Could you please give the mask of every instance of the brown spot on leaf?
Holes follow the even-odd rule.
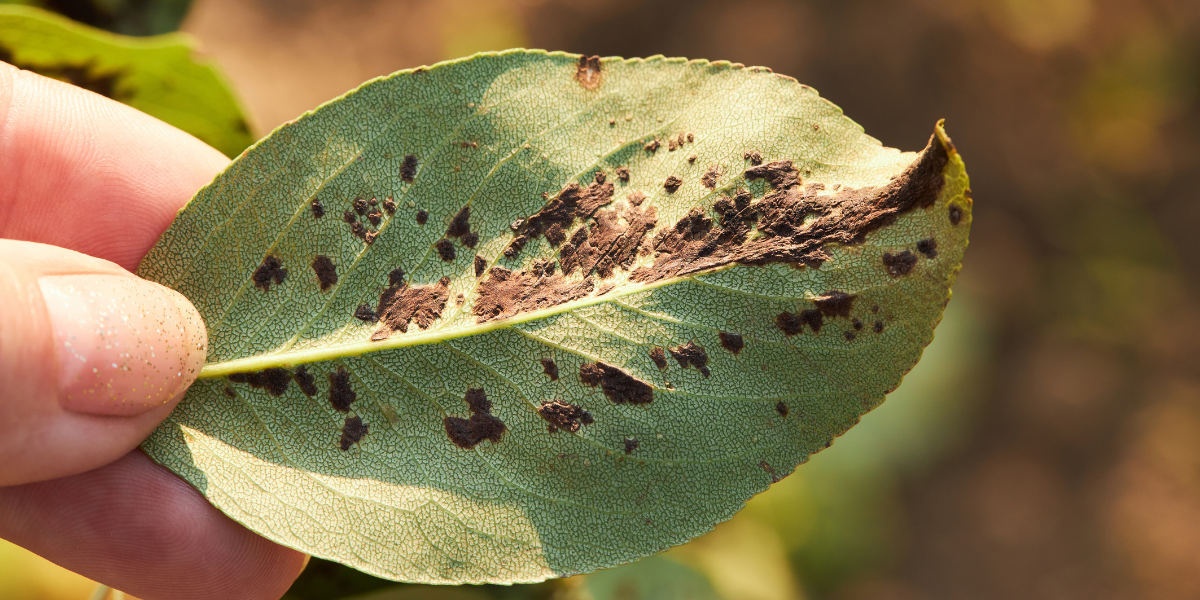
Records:
[[[656,152],[658,148],[662,145],[660,141],[656,136],[654,139],[644,145],[644,150],[652,154]]]
[[[367,209],[367,201],[363,198],[359,197],[352,201],[352,206],[355,212],[360,216],[364,215]]]
[[[251,276],[255,286],[264,291],[269,291],[273,280],[276,285],[281,285],[284,281],[288,273],[287,269],[283,267],[282,261],[279,258],[269,254]]]
[[[690,340],[687,344],[683,344],[675,347],[668,348],[668,352],[676,359],[681,368],[687,368],[692,365],[706,377],[710,376],[710,372],[707,366],[708,358],[704,349]]]
[[[896,254],[885,252],[882,257],[882,261],[888,274],[893,277],[897,277],[907,275],[917,263],[917,256],[906,250]]]
[[[578,63],[575,78],[585,89],[594,90],[601,84],[601,65],[599,56],[581,56]]]
[[[502,439],[506,427],[502,421],[491,414],[491,404],[482,388],[469,388],[466,393],[464,398],[472,415],[468,419],[447,416],[444,420],[444,428],[449,439],[457,446],[464,449],[472,449],[479,443],[486,439],[498,444]]]
[[[403,285],[405,280],[405,273],[403,269],[398,267],[389,272],[388,277],[390,287],[397,287]]]
[[[802,181],[791,161],[776,161],[745,170],[744,175],[747,180],[766,179],[772,187],[778,189],[782,188],[786,189],[800,184]],[[816,190],[823,189],[823,185]]]
[[[330,383],[329,401],[333,408],[341,412],[348,412],[352,404],[356,399],[357,395],[350,385],[350,376],[344,367],[339,366],[337,371],[328,375],[328,379]]]
[[[789,413],[789,408],[787,404],[782,401],[778,401],[775,407],[776,412],[782,417],[786,418]]]
[[[635,450],[639,447],[639,443],[637,439],[630,438],[626,438],[623,440],[624,452],[627,455],[629,455]]]
[[[664,348],[655,345],[649,352],[649,356],[659,370],[665,369],[667,365]]]
[[[653,240],[654,264],[635,270],[630,277],[634,282],[645,283],[706,271],[730,264],[807,263],[825,259],[824,244],[852,245],[862,243],[868,234],[893,223],[903,213],[933,205],[944,182],[942,172],[949,155],[936,137],[931,137],[930,143],[912,164],[885,186],[855,189],[845,188],[827,194],[821,184],[801,185],[792,163],[781,161],[747,171],[778,185],[761,200],[722,219],[721,227],[714,227],[702,210],[695,209],[673,226],[663,229]],[[757,235],[750,235],[756,218]]]
[[[682,179],[674,175],[666,177],[663,187],[669,193],[675,193],[683,183]]]
[[[565,239],[565,230],[573,224],[576,218],[587,219],[600,208],[612,202],[614,188],[611,182],[603,182],[597,181],[585,187],[573,182],[565,187],[539,211],[525,219],[504,253],[507,258],[515,258],[530,240],[545,234],[549,238],[548,231],[557,225],[557,231],[562,232],[562,239]]]
[[[936,239],[930,238],[917,241],[916,248],[918,252],[926,256],[927,259],[935,259],[938,255]]]
[[[475,274],[477,278],[481,276],[485,271],[487,266],[487,262],[482,256],[476,255],[474,259],[474,266]]]
[[[374,323],[378,321],[378,316],[368,303],[363,303],[357,307],[354,313],[354,317],[365,322]]]
[[[857,297],[840,291],[829,291],[821,296],[814,298],[813,302],[817,309],[826,317],[849,317],[853,303]]]
[[[584,297],[592,292],[596,284],[590,276],[578,282],[570,282],[562,275],[537,275],[532,270],[514,272],[501,267],[494,267],[489,270],[487,279],[483,280],[478,287],[478,298],[471,309],[479,323],[506,318],[525,312],[551,307]],[[544,266],[540,271],[545,274]]]
[[[324,216],[325,212],[324,206],[318,199],[314,198],[310,204],[310,208],[314,218],[320,218]]]
[[[397,331],[407,333],[409,323],[415,323],[422,329],[427,329],[442,313],[449,296],[448,289],[449,277],[444,277],[434,284],[419,286],[406,285],[389,287],[382,292],[379,301],[378,310],[382,326],[370,336],[372,341],[379,341],[387,338]]]
[[[307,367],[302,365],[296,368],[292,376],[304,394],[311,398],[315,396],[318,392],[315,382],[314,376],[307,371]]]
[[[714,189],[717,183],[717,179],[720,174],[717,164],[712,164],[704,174],[701,179],[702,184],[709,189]]]
[[[551,358],[543,358],[539,360],[543,367],[544,373],[553,381],[557,381],[559,378],[559,371],[556,362]]]
[[[721,346],[726,350],[736,355],[744,348],[744,343],[743,336],[739,334],[722,331],[719,331],[719,338]]]
[[[235,398],[238,396],[232,386],[226,385],[223,391],[225,396],[229,398]]]
[[[471,212],[470,205],[463,207],[451,220],[446,230],[445,237],[450,238],[459,238],[469,233],[470,229],[469,221]]]
[[[634,206],[640,206],[644,201],[647,197],[645,193],[641,191],[635,191],[627,196],[627,201]]]
[[[591,387],[599,385],[606,396],[613,402],[617,404],[629,403],[638,405],[651,403],[653,399],[652,387],[647,383],[637,379],[616,367],[600,362],[580,364],[580,379],[582,383]]]
[[[688,163],[694,163],[697,159],[698,158],[697,154],[692,153],[694,154],[689,155],[687,159]]]
[[[743,158],[748,161],[753,165],[760,165],[762,162],[762,156],[760,152],[756,150],[750,150],[745,152]]]
[[[823,312],[819,309],[811,309],[800,312],[799,317],[800,322],[810,327],[814,333],[819,333],[823,323]]]
[[[412,183],[416,174],[418,163],[417,156],[409,154],[404,158],[400,168],[400,176],[405,182]]]
[[[346,418],[339,443],[341,450],[346,451],[354,444],[359,442],[369,431],[369,425],[362,422],[361,418],[356,416]]]
[[[420,225],[426,224],[428,217],[428,213],[425,209],[421,209],[416,212],[415,217],[416,222]]]
[[[766,461],[760,461],[759,465],[769,474],[773,483],[777,483],[780,479],[777,474],[774,468],[769,465]]]
[[[542,403],[538,410],[539,415],[551,425],[551,432],[559,430],[574,432],[578,431],[582,425],[591,424],[594,420],[590,413],[578,406],[572,405],[561,400],[554,400]]]
[[[444,261],[449,262],[455,260],[456,256],[456,252],[452,241],[443,237],[435,243],[434,246],[440,258]]]
[[[628,182],[630,178],[630,172],[628,168],[624,167],[620,167],[616,169],[616,173],[619,180],[623,182]]]
[[[854,331],[847,330],[843,332],[843,336],[844,336],[846,340],[851,341],[855,340],[857,335]]]
[[[313,261],[311,265],[317,277],[320,289],[324,291],[328,290],[331,286],[337,283],[338,279],[335,266],[333,262],[328,256],[322,255],[318,255]]]
[[[461,241],[465,247],[474,249],[477,245],[479,240],[479,235],[475,232],[470,232],[463,236],[462,235]]]
[[[343,214],[343,221],[349,224],[353,224],[357,221],[357,217],[352,210],[346,210]]]
[[[948,217],[952,225],[957,225],[961,222],[964,212],[960,206],[956,204],[950,204],[948,211]]]
[[[290,372],[282,368],[269,368],[261,371],[237,373],[230,374],[227,379],[232,382],[249,384],[252,388],[265,389],[271,396],[281,396],[286,390],[292,378]]]
[[[861,330],[863,326],[863,322],[856,318],[852,320],[852,325],[855,330]]]
[[[373,226],[377,226],[381,223],[383,215],[381,211],[378,207],[373,207],[368,210],[366,217]]]
[[[803,326],[796,314],[784,311],[778,315],[775,320],[776,325],[785,335],[790,336],[798,334],[802,332]]]
[[[654,227],[657,222],[657,208],[649,205],[644,209],[637,205],[622,205],[617,208],[598,212],[589,227],[578,229],[567,244],[563,245],[560,256],[563,272],[569,276],[578,269],[582,275],[587,276],[594,272],[600,277],[606,279],[613,276],[615,270],[618,266],[627,269],[631,267],[646,236]]]
[[[882,321],[876,321],[873,326],[873,330],[877,333],[881,333],[884,329],[884,325]]]
[[[396,208],[396,204],[394,200],[389,197],[382,204],[383,209],[384,209],[390,217],[395,214]]]

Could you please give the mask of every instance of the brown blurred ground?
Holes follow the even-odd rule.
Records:
[[[233,78],[262,133],[375,76],[476,51],[521,45],[603,55],[642,56],[662,54],[763,64],[815,87],[885,144],[911,150],[922,148],[935,120],[942,117],[967,161],[976,203],[972,242],[956,294],[973,302],[996,335],[980,339],[992,357],[988,368],[963,385],[960,396],[980,398],[955,446],[917,467],[897,471],[895,508],[882,512],[897,534],[882,537],[836,570],[820,567],[820,548],[792,551],[797,580],[808,596],[844,599],[1200,599],[1200,341],[1200,231],[1200,3],[1195,0],[922,0],[720,1],[563,0],[418,2],[283,0],[198,0],[184,27],[196,35]]]

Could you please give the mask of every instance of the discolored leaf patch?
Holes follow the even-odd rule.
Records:
[[[502,421],[491,414],[492,405],[482,388],[469,388],[466,393],[464,399],[468,406],[471,416],[466,418],[448,416],[444,420],[444,428],[449,439],[458,447],[464,449],[472,449],[483,440],[489,440],[493,443],[500,443],[507,428]]]
[[[607,398],[616,404],[650,404],[653,400],[653,389],[649,384],[634,377],[616,367],[603,363],[585,363],[580,366],[580,379],[582,383],[591,387],[600,387]]]

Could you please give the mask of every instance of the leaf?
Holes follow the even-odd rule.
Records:
[[[140,266],[139,274],[179,290],[195,303],[209,327],[209,362],[179,408],[143,446],[148,454],[189,481],[230,516],[271,540],[384,577],[434,583],[537,581],[625,563],[703,534],[843,432],[894,389],[931,339],[967,243],[971,201],[962,161],[940,126],[920,155],[884,148],[810,88],[761,68],[659,57],[625,60],[517,50],[454,61],[378,79],[274,131],[196,195]]]
[[[186,131],[231,157],[236,155],[254,141],[241,109],[222,75],[212,65],[195,60],[192,38],[183,34],[168,34],[143,38],[126,37],[79,24],[50,12],[27,6],[0,5],[0,61],[90,90],[128,105]]]

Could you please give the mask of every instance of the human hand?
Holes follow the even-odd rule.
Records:
[[[200,493],[134,448],[168,415],[198,373],[206,352],[206,333],[199,315],[183,296],[130,274],[190,197],[229,162],[223,155],[187,134],[118,102],[0,63],[0,304],[0,536],[86,576],[141,598],[279,598],[307,562],[304,555],[257,536],[213,508]]]

